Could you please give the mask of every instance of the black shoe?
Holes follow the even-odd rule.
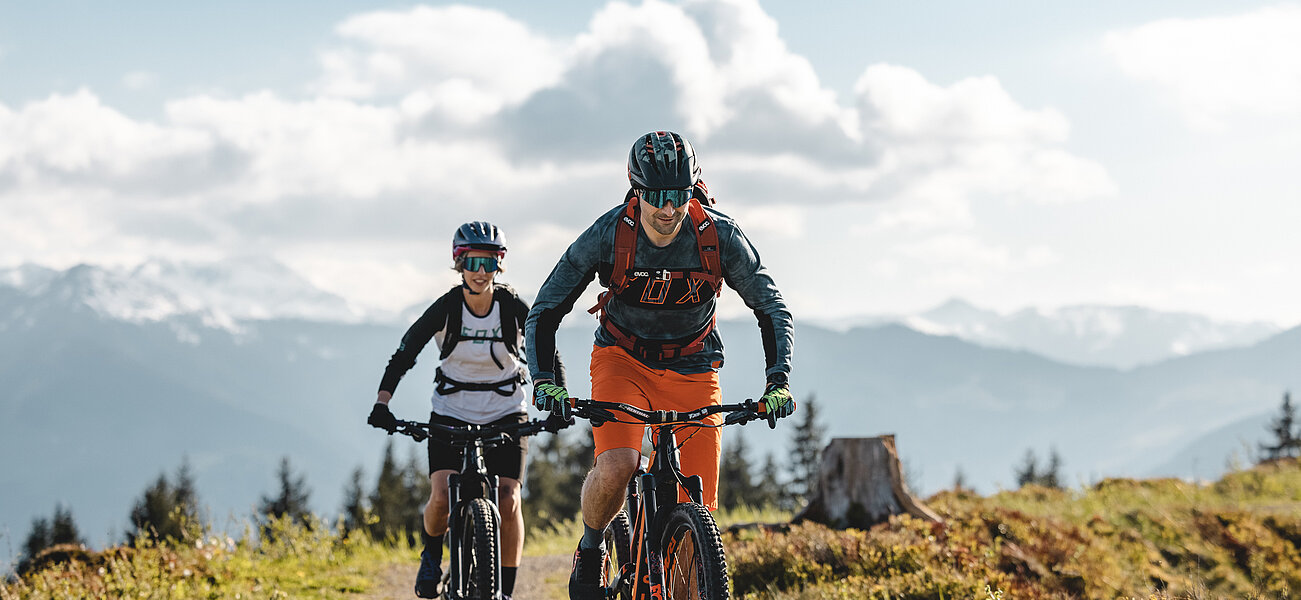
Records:
[[[569,595],[571,600],[606,600],[605,576],[607,556],[603,547],[592,549],[580,548],[575,551],[574,564],[569,583]]]
[[[420,598],[432,599],[438,597],[441,593],[441,586],[442,572],[438,561],[432,559],[428,551],[422,551],[420,567],[418,571],[414,588],[415,595]]]

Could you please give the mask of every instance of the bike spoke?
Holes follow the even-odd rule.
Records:
[[[687,600],[701,598],[701,594],[699,582],[698,564],[695,545],[689,530],[683,530],[675,540],[675,547],[667,549],[665,560],[666,586],[669,592],[669,597],[673,600]]]

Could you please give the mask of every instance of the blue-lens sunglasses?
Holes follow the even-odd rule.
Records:
[[[666,202],[671,202],[674,207],[680,207],[686,204],[691,198],[693,194],[693,188],[687,188],[685,189],[668,189],[664,190],[654,189],[639,189],[638,194],[639,198],[655,208],[662,208]]]
[[[498,259],[495,257],[483,257],[477,256],[475,257],[464,257],[462,265],[463,270],[469,272],[476,272],[482,270],[489,273],[496,272],[499,268]]]

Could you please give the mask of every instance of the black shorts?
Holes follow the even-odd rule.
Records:
[[[484,461],[489,475],[495,475],[522,481],[524,473],[528,444],[527,437],[513,436],[515,441],[486,451]],[[428,439],[428,449],[429,471],[431,475],[438,470],[453,470],[458,472],[462,469],[464,449],[456,448],[440,440],[446,439],[435,433]],[[469,423],[431,412],[430,423],[453,426],[463,426]],[[528,418],[527,413],[517,413],[492,421],[491,425],[526,422]]]

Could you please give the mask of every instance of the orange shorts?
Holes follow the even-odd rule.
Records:
[[[591,360],[592,397],[598,401],[626,403],[643,409],[687,411],[721,403],[722,398],[717,371],[687,375],[668,370],[651,369],[632,357],[620,346],[594,347]],[[719,428],[686,427],[679,430],[675,436],[681,452],[681,470],[686,476],[697,475],[702,476],[704,505],[711,510],[716,508],[718,473],[721,450],[721,434]],[[640,451],[647,426],[611,422],[592,429],[596,455],[613,448],[631,448]],[[723,422],[723,415],[712,415],[704,420],[712,426]],[[679,501],[688,500],[685,490],[679,489]]]

